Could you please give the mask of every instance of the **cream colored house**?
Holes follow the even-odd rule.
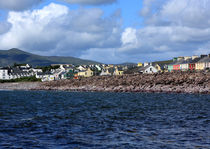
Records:
[[[196,70],[204,70],[210,68],[210,53],[209,55],[204,57],[201,59],[195,64]]]
[[[205,68],[205,62],[200,62],[198,61],[195,65],[195,69],[198,70],[204,70]]]
[[[78,76],[83,77],[89,77],[93,76],[93,72],[89,67],[87,70],[83,70],[78,72]]]
[[[114,70],[114,75],[123,75],[123,69],[121,67],[117,67],[117,65]]]

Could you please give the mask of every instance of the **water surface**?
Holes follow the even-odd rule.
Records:
[[[210,95],[171,94],[135,93],[110,93],[66,92],[30,91],[0,91],[0,148],[24,148],[28,149],[33,148],[59,148],[57,149],[82,148],[147,148],[149,149],[154,148],[160,149],[165,148],[192,148],[197,149],[202,148],[210,148]]]

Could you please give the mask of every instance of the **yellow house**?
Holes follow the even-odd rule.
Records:
[[[195,65],[195,69],[198,70],[204,70],[210,67],[208,66],[210,62],[210,55],[207,56],[201,57],[201,58]]]
[[[203,62],[197,62],[195,65],[195,69],[198,70],[204,70],[205,68],[205,63]]]
[[[123,71],[121,67],[115,67],[114,75],[123,75]]]
[[[164,71],[164,67],[159,64],[155,64],[155,66],[154,66],[158,71],[159,72],[163,72]]]
[[[85,70],[78,72],[78,76],[83,77],[89,77],[93,76],[93,71],[89,68],[86,70]]]
[[[136,66],[141,67],[143,66],[143,63],[137,63],[139,64]]]

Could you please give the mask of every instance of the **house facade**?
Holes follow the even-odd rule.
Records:
[[[89,77],[93,76],[93,71],[89,68],[86,70],[80,71],[78,72],[78,76],[83,77]]]
[[[155,67],[151,65],[147,65],[147,66],[140,69],[140,72],[143,73],[157,73],[158,71]]]
[[[123,75],[123,71],[122,67],[118,67],[116,66],[114,70],[114,73],[112,74],[117,75]]]
[[[3,68],[1,69],[0,70],[0,80],[9,80],[10,79],[9,72],[8,71],[10,70]]]
[[[33,76],[33,73],[31,72],[22,71],[21,69],[17,68],[1,68],[0,71],[0,80],[7,80],[20,78],[24,77],[28,77]]]
[[[202,70],[209,69],[210,67],[210,53],[207,57],[207,55],[201,59],[196,63],[196,70]]]

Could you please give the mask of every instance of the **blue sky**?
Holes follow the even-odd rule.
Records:
[[[142,62],[171,59],[176,56],[187,56],[205,54],[210,54],[210,0],[143,0],[51,0],[0,0],[0,49],[5,50],[12,48],[17,48],[40,55],[72,56],[81,58],[94,60],[105,63]]]

